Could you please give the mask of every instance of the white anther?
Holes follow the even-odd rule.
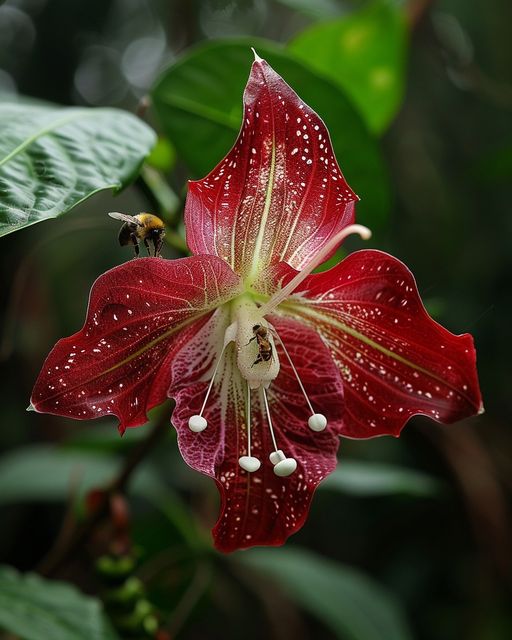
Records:
[[[323,414],[315,413],[313,407],[304,387],[297,370],[282,340],[273,326],[272,329],[280,343],[287,358],[294,373],[301,390],[312,415],[308,418],[308,425],[312,431],[319,432],[323,431],[327,425],[327,419]]]
[[[269,455],[270,462],[274,465],[275,465],[282,461],[286,459],[286,457],[282,450],[278,450],[273,452]]]
[[[297,461],[293,458],[286,458],[278,463],[274,467],[274,474],[280,477],[285,477],[289,476],[294,473],[297,467]]]
[[[319,413],[315,413],[309,417],[308,421],[308,425],[311,430],[317,432],[321,432],[326,428],[327,424],[327,420],[324,415]]]
[[[261,463],[259,459],[253,456],[241,456],[238,461],[241,468],[250,473],[257,471],[261,467]]]
[[[188,425],[191,431],[195,433],[202,432],[207,426],[207,420],[200,415],[194,415],[189,418]]]

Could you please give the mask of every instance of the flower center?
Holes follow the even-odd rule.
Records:
[[[255,389],[261,386],[267,388],[278,375],[280,366],[278,355],[276,351],[273,334],[268,323],[260,313],[256,304],[251,299],[243,299],[234,309],[234,321],[231,326],[235,334],[234,340],[236,344],[237,354],[237,365],[241,375],[247,382],[250,388]],[[230,331],[230,327],[227,328],[226,334]]]
[[[274,327],[262,317],[260,310],[252,300],[244,297],[233,306],[231,317],[233,321],[225,331],[223,347],[212,374],[200,412],[190,417],[188,424],[190,429],[196,433],[202,432],[209,425],[203,415],[213,386],[216,374],[223,359],[225,350],[230,343],[235,342],[237,366],[241,375],[245,380],[247,389],[245,412],[247,444],[246,454],[239,457],[239,467],[250,473],[257,471],[261,465],[261,461],[252,455],[251,446],[251,390],[258,390],[261,405],[264,409],[266,417],[265,423],[258,426],[262,429],[268,428],[273,449],[269,454],[269,459],[277,476],[284,477],[291,475],[297,468],[297,461],[292,457],[287,456],[279,447],[272,420],[267,394],[267,389],[279,373],[280,365],[276,347],[277,340],[296,378],[310,413],[307,424],[310,429],[315,432],[323,431],[327,425],[327,420],[323,414],[315,412],[287,349]]]

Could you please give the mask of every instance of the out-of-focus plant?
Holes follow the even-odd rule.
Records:
[[[118,191],[135,181],[149,208],[167,223],[168,251],[177,256],[187,255],[182,216],[185,174],[200,178],[228,152],[242,117],[240,97],[245,80],[250,46],[254,46],[323,117],[330,131],[333,147],[350,183],[363,200],[358,206],[359,221],[380,230],[388,219],[392,197],[387,168],[383,161],[378,138],[386,131],[402,104],[409,35],[404,10],[394,2],[374,1],[351,13],[335,0],[310,3],[299,0],[280,0],[280,4],[297,9],[317,21],[298,32],[284,48],[261,38],[210,41],[185,53],[160,76],[150,92],[160,138],[156,146],[153,129],[125,111],[108,109],[66,109],[55,106],[15,103],[0,106],[0,235],[64,214],[103,189]],[[145,607],[127,618],[116,605],[112,617],[122,638],[132,621],[136,626],[157,608],[166,613],[169,633],[178,634],[189,618],[213,605],[227,611],[246,588],[250,594],[251,612],[254,601],[279,627],[280,605],[287,599],[319,620],[337,637],[358,640],[410,639],[411,635],[402,608],[390,592],[354,569],[297,547],[256,550],[221,559],[212,551],[205,529],[214,517],[207,488],[180,468],[163,414],[152,414],[149,438],[143,430],[133,430],[119,442],[108,432],[79,433],[60,446],[35,445],[0,458],[0,503],[69,501],[60,536],[38,570],[52,577],[79,557],[86,543],[89,556],[101,557],[103,543],[112,541],[111,496],[125,491],[135,506],[144,505],[129,526],[142,549],[134,583],[127,574],[116,590],[125,595],[135,583]],[[117,633],[105,619],[99,599],[91,599],[55,582],[6,570],[0,576],[0,627],[27,639],[97,637],[102,640],[114,639]],[[340,466],[322,487],[320,499],[330,505],[342,494],[376,500],[438,499],[440,484],[430,477],[392,465],[384,466],[361,460]],[[97,510],[86,509],[83,495],[98,489]],[[152,622],[147,637],[166,638],[166,632]],[[183,506],[179,495],[192,494],[197,509]],[[273,347],[289,375],[287,360],[278,342]],[[123,266],[130,273],[139,270],[135,263]],[[146,78],[138,78],[141,86],[151,86]],[[105,301],[114,289],[105,287]],[[297,348],[291,358],[302,358]]]

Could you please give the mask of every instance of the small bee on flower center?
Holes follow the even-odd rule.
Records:
[[[251,366],[253,366],[263,361],[267,362],[273,359],[273,350],[272,345],[269,339],[269,333],[267,327],[257,324],[252,327],[252,329],[254,336],[250,339],[248,344],[254,340],[256,340],[258,347],[258,356]]]

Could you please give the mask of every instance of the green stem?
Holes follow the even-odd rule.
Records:
[[[178,221],[178,213],[181,207],[181,203],[180,199],[167,182],[158,170],[146,164],[141,168],[141,177],[146,186],[159,209],[160,214],[166,224],[174,227]]]
[[[145,164],[141,169],[140,181],[142,188],[158,210],[158,215],[162,218],[166,225],[166,231],[165,240],[167,244],[175,249],[180,253],[184,255],[189,255],[189,250],[185,240],[182,236],[176,229],[180,220],[179,212],[181,208],[181,203],[180,199],[172,189],[159,171]]]

